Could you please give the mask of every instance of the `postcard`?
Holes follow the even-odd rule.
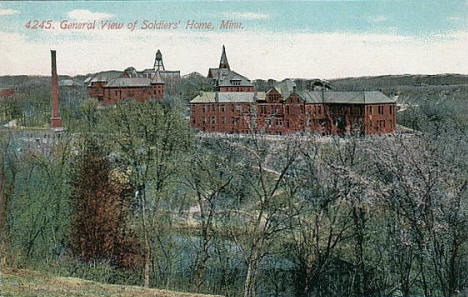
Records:
[[[131,1],[0,1],[0,296],[8,296],[322,296],[442,296],[451,297],[468,296],[468,2],[464,0],[441,1],[389,0],[141,0]]]

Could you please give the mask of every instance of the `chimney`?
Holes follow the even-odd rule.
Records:
[[[56,64],[56,52],[55,50],[51,50],[51,62],[52,82],[52,86],[51,90],[52,94],[52,100],[51,104],[52,108],[51,117],[51,128],[55,130],[59,130],[63,129],[59,111],[59,99],[58,78]]]

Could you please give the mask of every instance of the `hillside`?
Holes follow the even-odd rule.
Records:
[[[0,275],[0,296],[5,297],[15,296],[22,297],[31,296],[54,297],[73,297],[77,296],[84,297],[113,296],[130,297],[132,296],[145,297],[214,297],[214,295],[209,295],[184,293],[165,290],[151,289],[146,289],[135,286],[111,285],[69,277],[54,277],[43,273],[26,270],[21,270],[5,269]]]

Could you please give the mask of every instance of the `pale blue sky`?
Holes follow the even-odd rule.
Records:
[[[0,74],[17,74],[27,72],[37,74],[48,73],[45,69],[46,63],[38,61],[33,65],[20,57],[11,44],[7,45],[6,38],[12,39],[18,47],[29,48],[40,61],[47,53],[35,53],[49,47],[63,48],[67,57],[78,57],[82,62],[79,66],[75,61],[67,63],[66,71],[71,74],[95,71],[100,69],[121,68],[131,63],[138,67],[149,67],[155,47],[159,48],[173,60],[165,62],[186,72],[197,71],[205,74],[207,67],[217,64],[221,43],[228,45],[228,56],[237,61],[239,66],[253,76],[273,77],[290,76],[317,76],[334,77],[339,76],[408,73],[468,72],[468,59],[465,53],[468,30],[468,0],[439,1],[435,0],[399,1],[389,0],[349,1],[187,1],[174,0],[170,1],[58,1],[0,2],[0,51],[0,58],[9,62],[0,67]],[[114,35],[96,34],[84,31],[44,30],[33,30],[23,27],[28,20],[53,20],[57,26],[61,20],[78,21],[77,15],[101,20],[105,19],[126,23],[136,20],[141,24],[142,20],[175,22],[179,21],[183,24],[188,20],[211,22],[216,26],[224,19],[232,19],[243,23],[244,31],[223,32],[217,29],[211,32],[196,33],[185,31],[181,25],[177,31],[159,31]],[[280,49],[289,53],[286,57],[290,63],[283,61],[276,67],[269,66],[270,61],[275,64],[281,57]],[[303,61],[294,61],[294,56],[302,56],[309,50],[311,56],[305,66]],[[116,50],[115,55],[126,53],[126,57],[111,57],[110,50]],[[207,54],[194,61],[195,51]],[[334,61],[325,62],[317,56],[323,56]],[[398,55],[402,59],[388,60],[392,55]],[[256,61],[263,66],[252,69]],[[86,54],[87,50],[93,54],[92,60]],[[414,56],[417,61],[408,61]],[[339,50],[335,45],[343,45]]]

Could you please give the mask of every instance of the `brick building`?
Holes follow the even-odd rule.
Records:
[[[265,92],[206,92],[199,95],[190,102],[191,112],[191,126],[202,131],[232,133],[242,133],[262,131],[269,134],[282,134],[306,131],[323,135],[342,135],[347,133],[367,135],[374,134],[391,133],[395,132],[396,120],[395,101],[378,91],[329,91],[324,89],[319,91],[297,91],[294,82],[286,81]]]
[[[215,90],[221,92],[254,92],[254,87],[250,80],[236,72],[231,70],[229,64],[224,46],[223,45],[222,53],[219,66],[218,68],[210,68],[207,76],[215,87]]]
[[[0,90],[0,98],[5,98],[10,97],[16,94],[16,88],[14,87],[1,87]]]
[[[159,99],[163,98],[168,88],[175,88],[177,83],[180,79],[180,71],[171,71],[165,70],[161,52],[158,50],[155,58],[154,67],[150,69],[146,69],[140,72],[133,67],[128,67],[122,72],[114,71],[104,72],[88,78],[85,82],[88,88],[88,94],[90,98],[95,98],[103,105],[110,105],[125,99],[134,99],[140,102],[152,99]]]

